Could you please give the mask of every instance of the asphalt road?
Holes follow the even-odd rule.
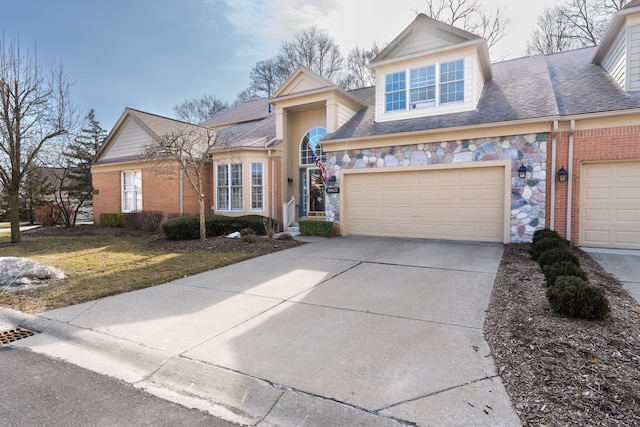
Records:
[[[196,410],[188,408],[163,400],[122,382],[34,352],[10,347],[0,347],[0,426],[195,426],[231,427],[235,425]]]

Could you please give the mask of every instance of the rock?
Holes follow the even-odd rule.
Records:
[[[0,257],[0,285],[5,285],[12,283],[11,287],[17,287],[23,285],[32,285],[51,280],[61,280],[65,278],[65,273],[61,270],[46,264],[43,264],[28,258],[16,257]]]
[[[226,236],[228,238],[240,238],[241,236],[240,232],[236,232],[238,231],[234,232]]]

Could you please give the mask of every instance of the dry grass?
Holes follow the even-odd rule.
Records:
[[[203,251],[176,253],[148,249],[138,237],[109,236],[23,237],[23,242],[19,244],[9,244],[9,237],[0,235],[0,257],[9,256],[27,257],[63,270],[67,276],[65,280],[36,288],[17,292],[7,292],[0,299],[0,306],[7,306],[29,313],[35,313],[160,284],[185,276],[220,267],[251,258],[257,255],[248,253],[222,253]]]

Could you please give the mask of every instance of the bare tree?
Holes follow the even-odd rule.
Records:
[[[427,8],[425,12],[430,17],[465,30],[482,37],[486,39],[488,47],[491,48],[503,38],[510,24],[510,20],[501,9],[489,10],[483,4],[482,0],[426,0],[426,4]]]
[[[211,129],[196,127],[186,127],[182,129],[162,135],[144,148],[144,158],[152,163],[152,167],[155,173],[163,175],[172,179],[182,179],[186,181],[198,197],[200,240],[206,240],[205,208],[205,193],[204,182],[209,169],[205,169],[206,165],[211,164],[210,153],[214,151],[224,150],[228,148],[224,142],[225,140],[221,133]]]
[[[368,65],[371,60],[380,52],[381,48],[374,42],[369,50],[363,48],[357,47],[351,50],[347,57],[344,77],[340,79],[339,85],[346,90],[366,87],[375,85],[375,75],[369,70]]]
[[[531,35],[531,39],[527,46],[527,54],[545,53],[552,53],[581,47],[597,45],[604,34],[613,14],[625,6],[629,0],[566,0],[563,5],[545,9],[543,13],[538,19],[538,25]]]
[[[173,107],[173,110],[177,119],[190,123],[195,124],[201,123],[215,115],[225,111],[229,108],[228,103],[219,99],[214,95],[203,95],[202,97],[184,101],[184,102]]]
[[[560,7],[551,8],[545,8],[542,14],[537,18],[537,26],[531,34],[531,39],[527,44],[526,55],[549,54],[564,51],[572,48],[573,44],[573,39],[569,25]]]
[[[19,41],[7,42],[3,38],[0,44],[0,153],[0,182],[9,199],[9,213],[11,225],[11,242],[16,243],[21,242],[19,219],[20,189],[27,173],[31,168],[38,154],[45,144],[69,132],[76,118],[75,112],[69,101],[69,85],[62,67],[51,69],[49,75],[44,75],[34,56],[21,51]]]
[[[250,90],[259,96],[266,96],[282,84],[286,79],[299,65],[303,65],[315,73],[332,81],[337,79],[342,68],[343,60],[338,47],[334,40],[325,32],[320,31],[315,27],[311,27],[295,35],[293,40],[282,43],[278,54],[271,59],[259,61],[252,70],[250,76]]]

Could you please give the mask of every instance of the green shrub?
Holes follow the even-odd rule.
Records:
[[[265,235],[265,230],[263,223],[264,220],[278,224],[275,220],[257,215],[249,215],[237,217],[233,217],[218,215],[210,215],[205,218],[206,236],[220,236],[243,230],[248,233],[247,229],[250,229],[258,235]],[[163,231],[167,239],[174,240],[198,239],[200,235],[199,232],[199,216],[180,216],[182,217],[172,218],[162,224]]]
[[[168,220],[164,223],[162,225],[163,232],[166,238],[170,240],[180,240],[197,239],[200,237],[199,226],[199,216],[182,216],[174,218]]]
[[[536,260],[545,252],[551,249],[562,247],[566,248],[565,242],[559,239],[549,236],[538,240],[534,243],[532,245],[530,252],[532,259]]]
[[[539,240],[550,237],[555,238],[564,242],[564,240],[555,230],[547,229],[542,229],[534,231],[532,242],[535,243]]]
[[[336,233],[333,222],[321,220],[299,220],[300,231],[301,235],[310,235],[326,237],[330,237],[336,235]]]
[[[553,310],[574,317],[589,319],[602,319],[606,318],[610,311],[610,305],[602,289],[588,284],[588,282],[581,278],[573,276],[559,276],[556,280],[554,286],[549,287],[545,293]]]
[[[540,255],[538,259],[538,263],[543,270],[546,265],[551,265],[557,262],[568,261],[578,266],[579,268],[580,264],[578,258],[565,246],[550,249]]]
[[[543,271],[547,282],[547,286],[553,286],[557,278],[561,276],[573,276],[581,278],[587,281],[588,277],[585,271],[575,264],[569,261],[560,261],[543,267]]]
[[[99,218],[100,220],[100,225],[108,227],[117,227],[124,228],[127,220],[126,217],[127,214],[123,213],[102,213]]]

